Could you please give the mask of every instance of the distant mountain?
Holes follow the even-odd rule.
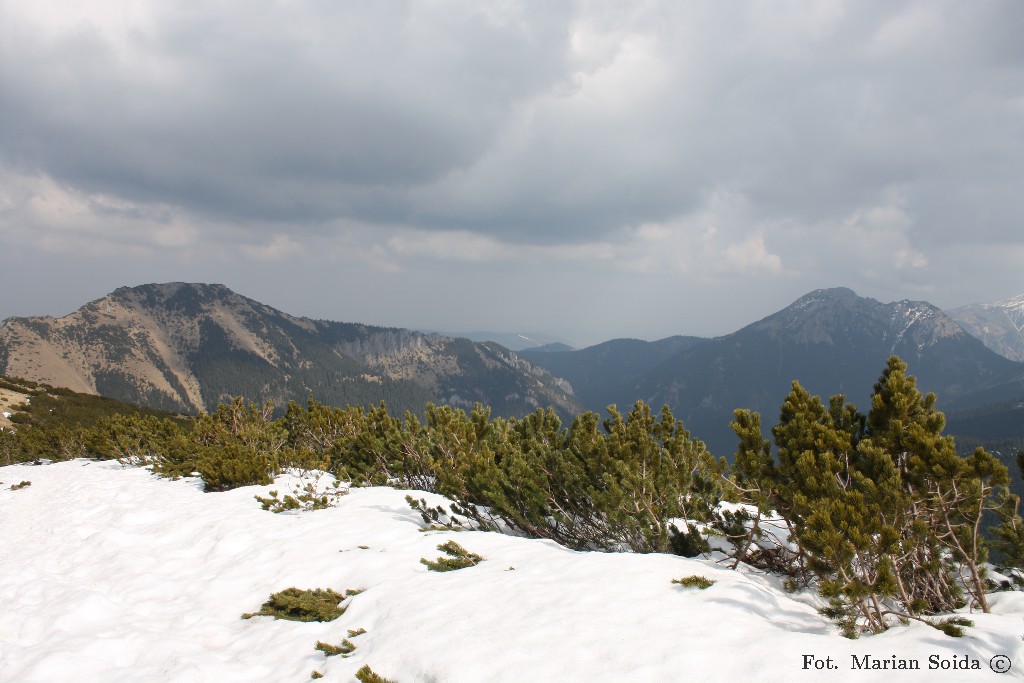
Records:
[[[531,354],[536,352],[543,353],[555,353],[576,351],[575,348],[567,344],[558,342],[551,343],[529,348],[528,350]]]
[[[436,333],[458,338],[464,338],[479,342],[495,342],[513,351],[518,351],[537,348],[553,344],[561,344],[570,349],[574,347],[563,339],[543,333],[526,333],[482,331],[460,332],[443,332],[429,331]]]
[[[219,401],[239,394],[255,401],[272,400],[281,407],[289,400],[304,401],[311,394],[321,402],[334,405],[375,403],[385,399],[392,411],[420,411],[428,401],[467,407],[478,401],[491,406],[497,416],[523,414],[550,404],[567,416],[579,408],[569,385],[502,346],[396,328],[384,328],[295,317],[244,297],[221,285],[171,283],[122,288],[58,320],[50,317],[10,318],[0,323],[0,373],[168,410],[191,412],[211,409]]]
[[[1011,361],[986,348],[939,309],[925,302],[903,301],[885,304],[857,295],[847,288],[812,291],[781,311],[728,335],[708,340],[679,336],[653,343],[619,339],[575,352],[553,353],[526,350],[523,355],[570,382],[584,408],[598,411],[613,403],[626,410],[638,399],[658,408],[666,403],[694,435],[704,440],[716,455],[732,456],[736,441],[728,425],[736,408],[747,408],[761,412],[766,430],[776,422],[780,406],[794,379],[823,398],[841,392],[866,413],[872,388],[891,354],[902,356],[923,391],[937,392],[941,410],[965,410],[1024,398],[1024,364]],[[1007,413],[996,411],[995,421]]]
[[[972,304],[948,311],[947,314],[968,332],[980,340],[990,349],[1010,359],[1017,361],[1024,361],[1024,294],[1016,297],[987,303]]]
[[[904,358],[922,391],[938,393],[940,409],[966,408],[1024,396],[1024,364],[1013,362],[989,350],[936,307],[926,302],[906,300],[887,304],[858,296],[850,289],[840,288],[813,291],[779,312],[734,333],[688,349],[648,372],[639,384],[637,395],[655,405],[669,404],[691,431],[704,439],[716,454],[731,455],[736,440],[728,426],[735,408],[748,408],[762,413],[766,429],[773,424],[792,380],[797,380],[811,392],[825,396],[841,393],[866,412],[872,388],[890,355]]]
[[[627,410],[636,399],[639,381],[649,371],[670,358],[707,340],[699,337],[685,336],[675,336],[652,342],[634,339],[616,339],[579,350],[553,348],[549,346],[521,351],[520,355],[543,367],[554,375],[566,379],[574,387],[577,396],[585,409],[600,412],[613,403]]]

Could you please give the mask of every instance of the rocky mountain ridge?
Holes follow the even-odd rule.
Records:
[[[419,412],[428,401],[470,407],[475,402],[489,403],[498,414],[522,414],[551,404],[568,416],[578,408],[569,385],[500,346],[407,330],[295,317],[235,293],[223,285],[168,283],[121,288],[65,317],[8,318],[0,326],[0,373],[165,409],[187,412],[210,409],[219,401],[238,394],[257,401],[272,400],[279,405],[313,395],[320,401],[339,405],[376,403],[384,399],[393,410]]]
[[[948,315],[968,332],[983,342],[987,347],[1000,354],[1015,361],[1024,361],[1024,295],[985,303],[972,304],[947,311]]]

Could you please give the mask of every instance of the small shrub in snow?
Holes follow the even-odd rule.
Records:
[[[423,498],[417,500],[407,494],[406,501],[412,509],[420,513],[421,517],[428,526],[420,529],[421,531],[440,530],[462,531],[466,529],[465,524],[455,515],[454,510],[457,506],[453,504],[453,512],[447,512],[441,504],[431,509]]]
[[[243,614],[241,618],[246,619],[256,616],[269,616],[279,619],[308,622],[317,621],[331,621],[343,615],[347,608],[340,604],[347,596],[329,589],[310,589],[304,590],[292,587],[270,595],[270,597],[257,612]]]
[[[188,435],[154,462],[154,471],[165,476],[186,476],[195,471],[199,473],[208,491],[224,491],[243,486],[271,484],[283,461],[290,465],[292,455],[285,451],[287,432],[278,421],[272,421],[273,404],[268,402],[262,406],[247,404],[240,397],[228,404],[220,404],[212,414],[202,414],[196,418]]]
[[[952,617],[935,622],[925,621],[930,625],[951,637],[962,637],[965,633],[962,627],[974,627],[974,621],[961,617]]]
[[[31,485],[31,481],[21,481],[20,483],[11,486],[11,490],[14,491],[22,489],[27,487]]]
[[[336,480],[325,486],[320,485],[325,472],[315,473],[305,472],[299,475],[299,482],[293,485],[290,494],[285,494],[282,498],[279,492],[275,490],[269,491],[267,497],[256,495],[255,499],[261,503],[262,509],[277,513],[293,510],[304,510],[308,511],[329,508],[337,505],[341,497],[348,493],[348,488],[343,488],[342,483]]]
[[[356,679],[362,683],[394,683],[394,682],[379,675],[372,671],[369,665],[365,665],[355,673]]]
[[[673,579],[671,583],[678,584],[684,588],[697,588],[703,590],[708,588],[716,583],[716,581],[699,575],[692,575],[677,579]]]
[[[254,498],[261,503],[262,509],[277,513],[293,510],[297,510],[303,507],[302,503],[296,498],[287,494],[281,499],[279,492],[275,490],[271,490],[266,497],[255,495]]]
[[[310,678],[313,679],[319,679],[324,677],[324,675],[320,672],[316,670],[315,670],[311,673]]]
[[[438,549],[445,553],[449,557],[438,557],[434,562],[421,557],[420,562],[432,571],[443,572],[456,570],[474,566],[480,563],[484,558],[468,551],[453,540],[439,545]]]
[[[227,443],[222,446],[204,448],[201,452],[196,467],[205,485],[206,491],[224,491],[248,485],[266,485],[272,482],[271,472],[274,464],[266,454],[237,443]]]
[[[357,647],[350,640],[344,639],[339,647],[322,641],[317,641],[315,649],[322,652],[327,656],[333,656],[340,655],[346,657],[354,651]]]
[[[351,638],[356,637],[360,635],[367,633],[366,632],[365,628],[360,628],[356,630],[348,629],[348,636]]]

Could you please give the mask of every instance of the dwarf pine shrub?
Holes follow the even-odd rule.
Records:
[[[715,460],[700,441],[692,438],[666,407],[657,416],[641,401],[625,416],[611,406],[607,421],[590,412],[578,415],[567,431],[553,410],[539,410],[521,419],[491,419],[489,411],[478,404],[470,414],[448,407],[428,407],[425,430],[438,492],[456,502],[451,508],[481,530],[510,529],[531,537],[549,538],[570,548],[607,551],[664,552],[671,550],[671,519],[708,520],[720,498],[723,463]]]
[[[336,655],[346,656],[350,655],[357,648],[349,639],[344,639],[341,644],[337,646],[321,641],[316,642],[315,649],[322,652],[327,656],[338,656]]]
[[[432,571],[443,572],[456,570],[474,566],[480,563],[484,558],[479,555],[472,553],[453,541],[448,542],[438,545],[438,549],[445,553],[449,557],[438,557],[434,562],[421,557],[420,562]]]
[[[961,637],[965,635],[964,627],[970,627],[974,626],[974,622],[969,619],[961,617],[952,617],[934,622],[925,622],[951,637]]]
[[[998,512],[1001,523],[992,529],[992,543],[993,549],[998,556],[998,565],[1007,569],[1014,584],[1020,589],[1022,576],[1019,569],[1024,567],[1024,522],[1019,513],[1020,497],[1012,493],[1007,489],[1002,495]],[[1016,465],[1021,478],[1024,478],[1024,451],[1019,451],[1015,455]]]
[[[686,532],[680,530],[674,525],[670,525],[670,549],[674,554],[691,558],[710,551],[710,546],[707,540],[702,535],[697,527],[688,522],[686,525]]]
[[[25,452],[22,442],[17,432],[11,430],[0,428],[0,466],[6,466],[32,459]]]
[[[94,426],[84,434],[84,443],[87,454],[98,459],[116,459],[126,466],[142,466],[152,464],[172,450],[180,448],[184,434],[180,426],[172,420],[150,415],[134,415],[116,414],[99,418]]]
[[[696,588],[704,590],[715,584],[716,581],[700,575],[692,575],[672,580],[672,584],[678,584],[684,588]]]
[[[806,578],[829,604],[820,613],[834,620],[844,635],[854,637],[864,631],[879,633],[898,621],[921,620],[955,636],[967,625],[957,618],[941,620],[933,618],[964,606],[969,600],[984,612],[989,612],[985,582],[986,540],[982,535],[982,522],[988,514],[1006,507],[1007,468],[980,447],[969,457],[958,456],[953,438],[942,434],[946,419],[936,408],[935,394],[922,395],[902,359],[892,356],[875,386],[868,415],[861,414],[839,394],[826,403],[795,382],[780,410],[780,423],[771,430],[777,453],[761,435],[758,415],[738,410],[733,427],[740,439],[733,476],[746,501],[762,513],[773,509],[784,517],[795,552],[779,547],[787,562],[789,576]],[[752,544],[739,538],[742,558]]]
[[[394,682],[375,673],[368,665],[363,665],[355,674],[356,679],[362,683],[394,683]]]
[[[447,512],[442,505],[431,508],[424,498],[415,499],[408,494],[405,499],[410,508],[420,513],[421,517],[428,526],[420,530],[439,530],[462,531],[467,528],[454,512]]]
[[[269,491],[267,496],[254,495],[255,499],[261,503],[262,509],[277,513],[294,510],[312,511],[336,506],[342,497],[348,493],[348,489],[342,486],[341,481],[335,480],[325,487],[320,484],[326,472],[317,472],[305,471],[299,474],[300,481],[292,486],[290,494],[286,494],[282,497],[279,491],[273,490]]]
[[[269,484],[273,481],[271,472],[275,469],[270,458],[265,454],[236,443],[229,443],[222,446],[202,449],[196,467],[205,485],[206,491],[224,491],[244,486]]]
[[[243,614],[242,618],[247,619],[257,616],[269,616],[278,619],[307,622],[317,621],[322,622],[335,620],[345,613],[346,607],[341,605],[347,596],[330,589],[300,589],[291,587],[270,596],[257,612]]]

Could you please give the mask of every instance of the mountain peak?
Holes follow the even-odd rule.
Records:
[[[814,290],[800,298],[802,299],[819,299],[844,300],[857,299],[861,298],[852,289],[845,287],[835,287],[833,288],[823,288]]]
[[[844,287],[817,289],[800,297],[780,313],[790,312],[795,313],[802,311],[818,311],[819,309],[839,306],[844,307],[854,306],[866,302],[878,305],[877,301],[860,297],[851,289]]]
[[[204,283],[171,282],[167,283],[154,283],[132,286],[126,286],[118,288],[108,296],[115,299],[141,299],[156,302],[167,302],[177,297],[183,299],[196,298],[204,300],[210,300],[238,295],[225,285],[217,283],[211,284]]]
[[[568,417],[579,407],[568,384],[520,359],[503,347],[399,329],[298,318],[236,293],[222,284],[171,282],[122,287],[61,319],[15,318],[0,330],[0,372],[173,411],[211,410],[218,402],[241,394],[251,401],[273,401],[278,407],[313,396],[330,405],[372,405],[384,400],[396,412],[418,411],[429,402],[472,408],[474,402],[487,403],[500,415],[523,415],[542,405],[553,405]]]
[[[963,330],[939,309],[928,302],[905,300],[884,304],[874,299],[859,296],[847,287],[815,290],[801,297],[788,307],[749,327],[769,332],[773,338],[795,344],[821,344],[857,347],[861,343],[853,341],[867,333],[890,344],[890,353],[897,353],[904,343],[912,341],[917,354],[922,346],[934,344],[941,339],[965,334]],[[903,354],[911,349],[904,348]]]

